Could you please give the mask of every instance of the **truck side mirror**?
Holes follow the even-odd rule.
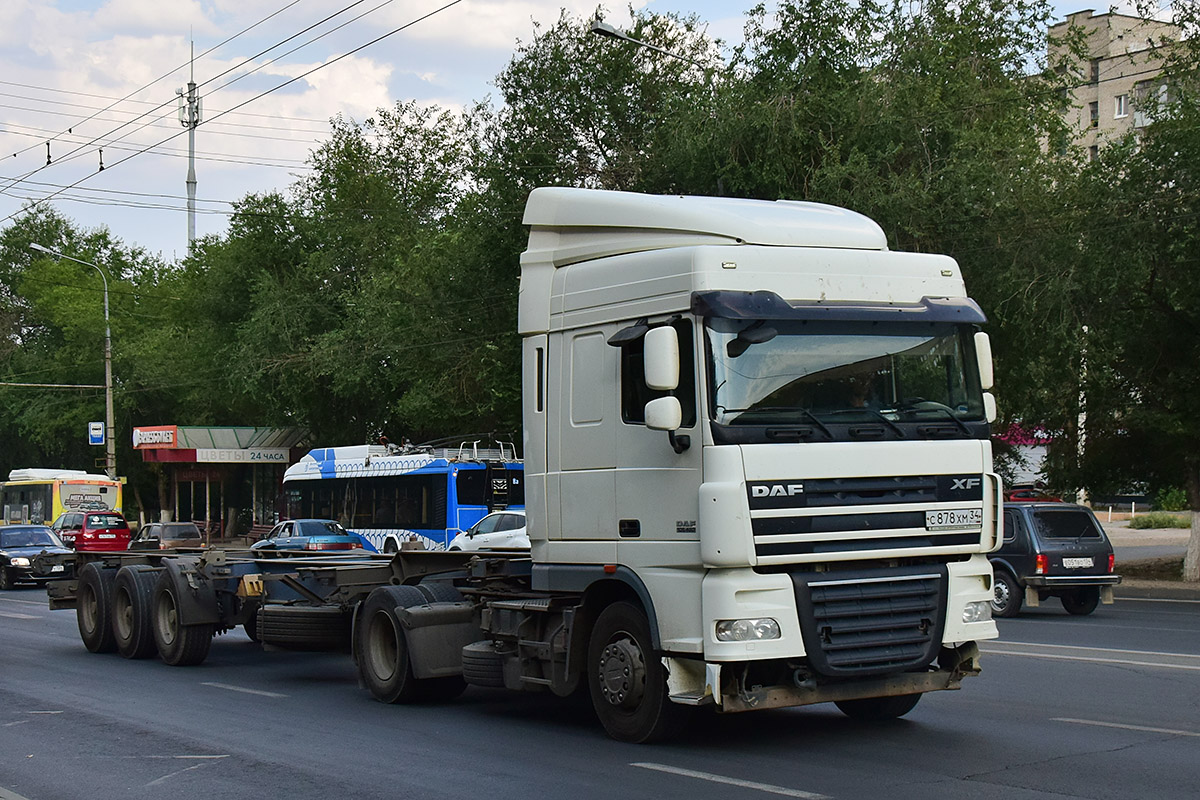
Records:
[[[680,366],[679,345],[677,332],[670,326],[660,326],[647,331],[644,338],[644,376],[646,384],[650,389],[660,391],[672,391],[678,387]],[[646,415],[649,416],[649,406]]]
[[[983,401],[985,418],[988,423],[994,423],[997,418],[997,406],[995,397],[989,392],[983,392]]]
[[[673,431],[678,430],[682,423],[682,411],[679,399],[672,396],[655,398],[645,405],[645,419],[646,427],[652,430]]]
[[[974,342],[982,389],[986,391],[993,387],[994,377],[992,355],[989,335],[985,332],[979,331],[974,334]]]

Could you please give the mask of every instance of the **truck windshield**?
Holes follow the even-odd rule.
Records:
[[[969,327],[950,323],[715,319],[707,321],[711,416],[720,426],[816,426],[832,439],[831,426],[874,422],[896,437],[913,438],[939,420],[966,437],[978,434],[964,422],[983,422],[984,411]]]

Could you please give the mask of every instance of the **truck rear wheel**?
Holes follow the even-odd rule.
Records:
[[[151,619],[152,594],[157,578],[157,570],[145,565],[128,565],[121,568],[116,575],[113,593],[113,631],[117,650],[123,657],[131,659],[142,659],[154,656],[157,652],[152,630]]]
[[[209,651],[214,630],[213,624],[183,625],[180,620],[179,590],[169,572],[164,570],[160,575],[153,592],[152,607],[152,627],[156,646],[163,661],[172,666],[189,666],[203,663]]]
[[[413,586],[384,586],[374,590],[363,604],[356,619],[354,649],[361,679],[376,700],[386,703],[442,702],[457,697],[465,690],[466,684],[460,676],[418,679],[413,674],[406,638],[396,613],[396,609],[422,605],[430,602],[424,593]]]
[[[88,563],[80,570],[76,602],[77,622],[81,639],[88,650],[94,653],[108,653],[116,650],[116,641],[113,633],[112,616],[112,601],[116,570],[102,567],[96,563]]]
[[[913,694],[839,701],[834,702],[836,706],[847,716],[853,719],[863,721],[880,721],[899,718],[911,711],[918,703],[922,695],[919,693]]]
[[[639,743],[661,740],[675,733],[682,721],[682,708],[670,702],[666,685],[666,671],[658,655],[653,651],[651,631],[645,613],[636,605],[626,602],[617,602],[605,608],[600,614],[592,630],[588,648],[587,671],[592,703],[598,718],[608,735],[620,741]]]

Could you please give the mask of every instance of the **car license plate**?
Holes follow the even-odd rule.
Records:
[[[1063,558],[1062,563],[1065,568],[1089,568],[1093,566],[1093,558],[1089,557],[1080,557],[1074,558],[1066,557],[1068,558]]]
[[[63,572],[64,568],[63,565],[52,565],[49,572],[54,573]]]
[[[977,508],[969,509],[931,510],[925,513],[925,528],[930,531],[951,530],[982,528],[982,509]]]
[[[113,534],[99,534],[97,538],[106,539],[115,539],[117,535]]]

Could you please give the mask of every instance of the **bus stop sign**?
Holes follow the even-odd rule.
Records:
[[[88,422],[88,445],[103,445],[105,442],[105,426],[103,422]]]

